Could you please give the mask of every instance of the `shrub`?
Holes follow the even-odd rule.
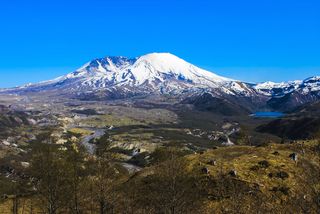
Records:
[[[284,171],[281,171],[276,173],[276,177],[283,179],[287,179],[289,176],[289,174]]]
[[[285,186],[281,186],[277,187],[273,187],[272,191],[276,192],[280,192],[285,195],[289,195],[289,192],[290,188]]]
[[[258,163],[261,168],[267,168],[271,165],[270,164],[267,160],[264,160],[259,162]]]

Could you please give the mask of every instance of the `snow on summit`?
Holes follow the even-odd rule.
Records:
[[[151,79],[153,80],[157,79],[161,81],[164,81],[166,77],[174,77],[178,79],[200,84],[205,84],[209,82],[217,82],[230,81],[230,79],[224,78],[207,71],[201,69],[169,53],[152,53],[139,57],[130,69],[139,84],[142,84],[146,81]]]
[[[201,93],[205,91],[209,91],[218,96],[230,95],[235,96],[243,96],[250,97],[259,94],[265,96],[282,96],[297,90],[307,93],[315,91],[319,91],[320,85],[319,77],[310,78],[303,81],[296,81],[279,83],[267,82],[259,84],[249,84],[223,77],[195,66],[172,54],[168,53],[151,53],[135,58],[129,58],[121,56],[111,56],[90,61],[75,71],[63,76],[52,80],[24,86],[9,90],[20,93],[20,92],[51,91],[63,92],[66,94],[73,93],[78,94],[90,92],[107,91],[112,92],[116,97],[120,94],[154,94],[152,93],[162,94]]]
[[[142,83],[149,78],[160,77],[162,80],[163,74],[172,75],[176,77],[197,83],[204,83],[207,81],[216,82],[231,81],[231,79],[225,78],[199,68],[181,59],[176,56],[169,53],[152,53],[139,57],[135,64],[133,66],[132,72],[139,82]]]
[[[123,85],[137,86],[145,84],[157,85],[174,80],[186,84],[194,84],[213,87],[219,87],[223,83],[233,80],[219,76],[211,72],[199,68],[185,61],[170,53],[152,53],[131,59],[124,57],[108,57],[94,60],[86,64],[74,72],[73,72],[53,81],[64,81],[68,79],[82,79],[81,84],[83,86],[90,86],[94,88],[110,86]]]

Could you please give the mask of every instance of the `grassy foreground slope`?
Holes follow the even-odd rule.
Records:
[[[185,172],[179,173],[179,164],[161,163],[160,165],[148,168],[141,172],[139,176],[133,178],[130,184],[147,196],[144,200],[147,200],[149,190],[153,187],[152,180],[165,174],[169,177],[178,177],[170,182],[170,178],[165,182],[159,182],[157,195],[153,195],[152,199],[159,203],[167,198],[175,194],[185,198],[176,204],[178,213],[188,213],[183,206],[178,205],[191,199],[188,203],[193,205],[187,209],[192,213],[318,213],[320,209],[320,146],[318,141],[309,141],[287,145],[273,144],[263,147],[236,146],[232,147],[224,147],[213,150],[209,150],[203,153],[189,155],[184,157],[186,161]],[[294,161],[289,156],[293,153],[298,154],[298,161]],[[171,186],[176,186],[175,193],[169,194]],[[181,182],[181,186],[177,185],[172,185],[177,181]],[[193,177],[193,181],[187,182],[189,176]],[[185,179],[178,180],[179,175]],[[167,207],[173,206],[169,201]],[[174,168],[174,172],[169,171]],[[161,191],[164,187],[166,191]]]
[[[300,141],[292,144],[271,144],[259,147],[243,146],[221,147],[201,153],[185,155],[182,151],[174,154],[169,152],[159,152],[153,155],[154,163],[139,172],[117,181],[116,191],[108,192],[107,197],[114,213],[319,213],[320,205],[320,141]],[[30,213],[26,210],[31,208],[35,211],[40,210],[35,200],[26,199],[22,197],[19,204],[19,213]],[[4,213],[10,213],[12,209],[14,198],[10,198],[0,202],[0,210]],[[85,198],[82,207],[83,213],[89,213],[91,204]],[[298,154],[297,162],[289,157],[293,153]],[[92,206],[98,206],[94,201]],[[99,209],[94,208],[97,214]]]
[[[212,201],[208,200],[208,204],[214,208],[222,210],[223,206],[234,205],[238,206],[242,211],[253,209],[258,205],[263,209],[270,210],[275,209],[274,211],[280,212],[284,206],[288,209],[295,209],[296,213],[308,211],[311,212],[319,211],[320,175],[320,170],[319,145],[314,142],[308,142],[305,146],[302,142],[294,145],[270,145],[266,147],[249,147],[245,146],[241,147],[220,148],[217,150],[205,152],[204,154],[191,156],[190,158],[192,162],[200,164],[208,168],[210,176],[214,178],[228,174],[229,176],[236,172],[236,176],[232,177],[238,182],[241,182],[249,188],[243,192],[239,189],[234,189],[235,193],[230,192],[230,198],[226,197],[220,201]],[[289,156],[293,153],[298,153],[298,161],[294,161]],[[216,167],[208,164],[212,160],[216,160]],[[279,206],[277,211],[277,204]],[[313,207],[317,203],[319,204]]]

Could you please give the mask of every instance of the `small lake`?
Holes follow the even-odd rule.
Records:
[[[281,112],[255,112],[255,113],[250,115],[250,116],[260,118],[276,118],[283,117],[285,114]]]

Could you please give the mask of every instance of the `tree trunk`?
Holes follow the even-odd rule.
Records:
[[[171,214],[175,214],[175,207],[171,207]]]
[[[52,204],[49,205],[48,214],[56,214],[56,210],[54,208]]]
[[[18,198],[16,194],[13,199],[13,207],[12,208],[13,214],[18,214],[18,201],[19,203]]]
[[[31,198],[30,205],[30,214],[33,214],[33,202]]]
[[[100,201],[100,214],[106,214],[105,209],[105,202],[104,201]]]

